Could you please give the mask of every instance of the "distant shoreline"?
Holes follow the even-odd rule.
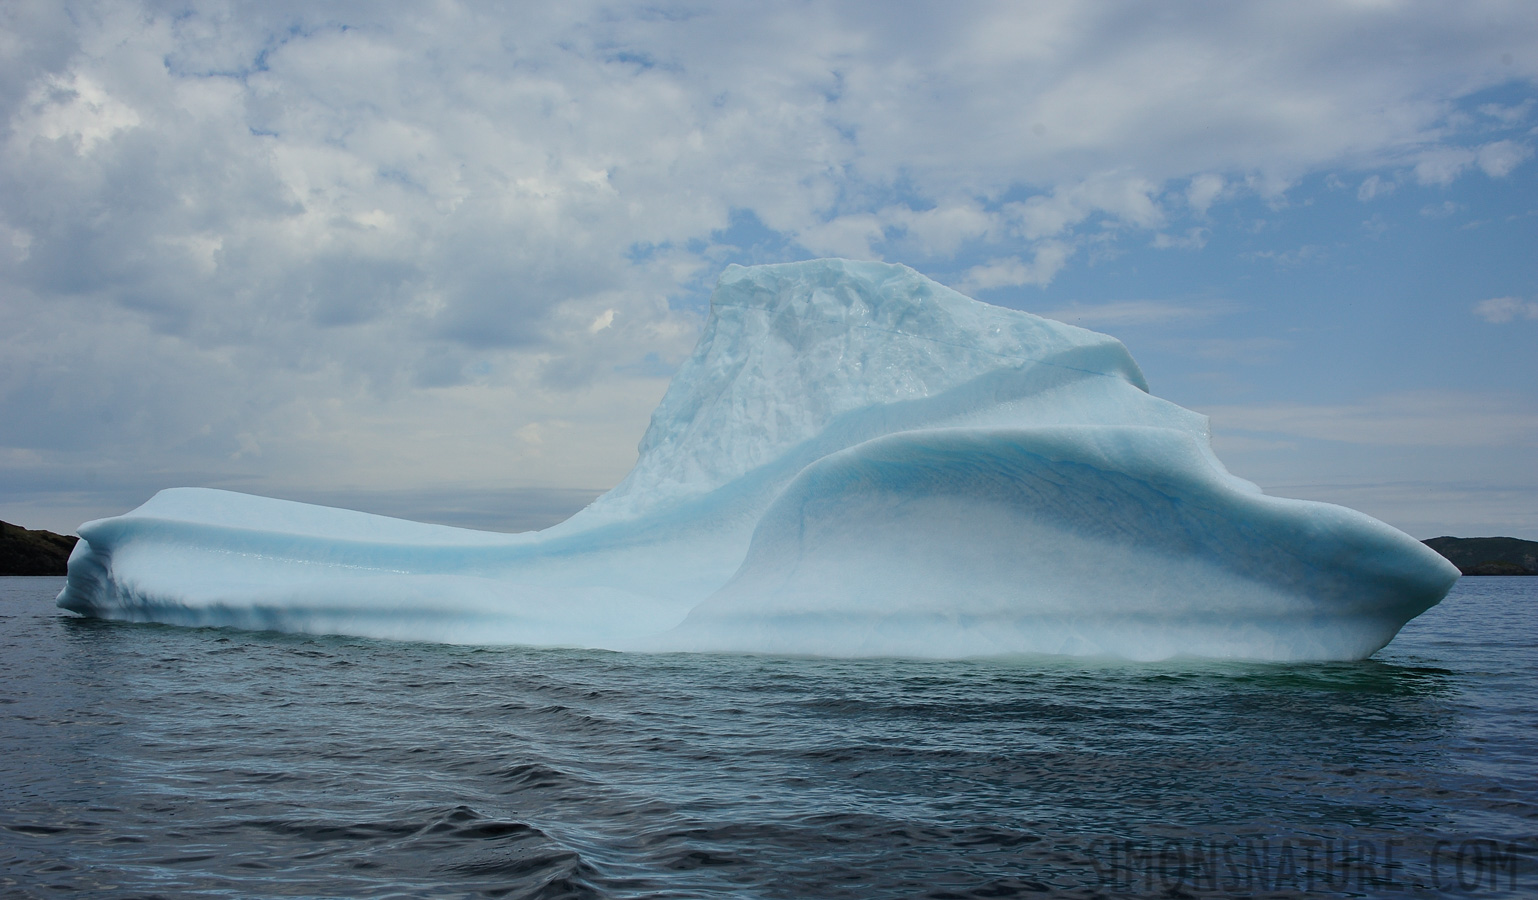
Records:
[[[1538,575],[1538,542],[1506,537],[1463,538],[1443,536],[1422,541],[1429,547],[1448,559],[1466,576],[1503,576]]]

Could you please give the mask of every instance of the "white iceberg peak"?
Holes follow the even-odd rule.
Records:
[[[849,441],[849,433],[871,438],[897,427],[917,427],[951,421],[997,406],[1004,393],[1025,395],[1087,379],[1111,379],[1147,390],[1141,371],[1119,341],[1101,334],[970,299],[901,265],[835,259],[754,267],[730,266],[721,277],[711,300],[711,314],[696,349],[676,375],[641,442],[639,463],[625,481],[596,505],[649,509],[712,490],[789,454],[810,441],[829,453],[828,439]],[[860,417],[893,421],[858,423]]]

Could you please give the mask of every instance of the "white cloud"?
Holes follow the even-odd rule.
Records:
[[[1525,144],[1520,144],[1510,140],[1503,140],[1486,144],[1479,148],[1477,155],[1477,164],[1489,176],[1495,178],[1503,178],[1510,174],[1518,165],[1532,155],[1532,148]]]
[[[879,259],[880,255],[873,247],[884,239],[885,232],[881,219],[873,213],[863,213],[842,216],[805,227],[796,233],[796,241],[817,256],[837,257],[866,260]]]
[[[1487,143],[1474,148],[1456,147],[1439,147],[1422,152],[1414,168],[1417,180],[1423,185],[1448,185],[1468,169],[1476,166],[1491,178],[1504,178],[1533,153],[1530,146],[1509,140],[1502,140]]]
[[[88,75],[74,72],[66,74],[46,76],[35,86],[24,111],[13,119],[14,139],[22,141],[40,140],[63,143],[76,152],[89,153],[98,145],[119,133],[140,124],[140,117],[133,108],[113,97]]]
[[[936,261],[969,291],[1051,284],[1090,244],[1131,232],[1157,246],[1200,246],[1210,232],[1178,220],[1247,193],[1278,203],[1304,173],[1413,165],[1422,183],[1443,183],[1475,168],[1505,178],[1532,152],[1520,139],[1471,138],[1448,123],[1448,104],[1482,88],[1538,74],[1538,22],[1497,8],[1237,4],[1173,12],[1105,3],[884,8],[809,4],[693,8],[663,16],[650,5],[276,4],[13,0],[0,13],[0,284],[0,449],[174,480],[300,487],[345,479],[353,489],[483,479],[487,485],[602,485],[623,473],[666,371],[688,352],[698,328],[700,293],[726,260],[775,260],[795,251]],[[1527,120],[1526,105],[1481,107],[1480,129]],[[528,458],[519,430],[543,423],[544,455]],[[734,241],[744,220],[766,233]]]
[[[1206,245],[1209,232],[1207,228],[1189,228],[1184,235],[1179,237],[1163,233],[1156,234],[1150,245],[1156,249],[1201,249]]]
[[[990,238],[997,239],[1003,236],[1001,216],[986,211],[974,202],[957,202],[920,211],[904,206],[888,206],[881,211],[881,218],[887,226],[901,230],[915,250],[925,256],[948,256],[954,254],[967,242]]]
[[[1397,186],[1395,182],[1382,179],[1378,175],[1374,174],[1365,179],[1358,188],[1357,195],[1358,199],[1365,202],[1379,196],[1386,195],[1393,192]]]
[[[1452,215],[1463,210],[1465,206],[1454,201],[1448,200],[1438,204],[1430,204],[1423,206],[1419,212],[1421,216],[1428,218],[1441,218]]]
[[[1016,257],[998,259],[970,268],[962,278],[958,289],[964,292],[977,292],[999,288],[1029,285],[1044,286],[1061,270],[1074,251],[1070,245],[1056,241],[1045,241],[1036,245],[1033,258],[1028,262]]]
[[[1199,215],[1205,215],[1215,201],[1224,195],[1228,186],[1223,176],[1212,173],[1205,173],[1192,178],[1186,193],[1186,202]]]
[[[1509,296],[1486,299],[1475,305],[1474,311],[1477,316],[1492,324],[1500,324],[1519,319],[1538,320],[1538,302],[1525,301]]]
[[[595,334],[610,327],[613,323],[616,313],[615,309],[606,309],[606,310],[594,319],[588,327],[589,332]]]
[[[1448,185],[1477,159],[1475,151],[1461,147],[1433,148],[1422,153],[1416,163],[1414,170],[1418,183],[1425,185]]]
[[[1017,233],[1028,240],[1057,236],[1097,215],[1104,216],[1108,221],[1145,229],[1158,227],[1164,220],[1165,214],[1153,197],[1158,187],[1145,178],[1118,172],[1098,174],[1070,184],[1061,185],[1048,194],[1034,196],[1024,201],[1007,204],[1003,210]]]

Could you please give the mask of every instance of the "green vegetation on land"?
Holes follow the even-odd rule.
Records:
[[[1425,540],[1425,544],[1449,560],[1465,575],[1538,575],[1538,542],[1507,537],[1461,538],[1445,536]]]
[[[41,530],[32,530],[0,521],[0,575],[65,575],[68,558],[78,538],[73,536],[60,535]]]

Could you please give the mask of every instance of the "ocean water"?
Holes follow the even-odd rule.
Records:
[[[946,898],[1033,896],[1538,896],[1538,578],[1469,578],[1371,660],[1352,664],[1122,663],[1043,658],[947,662],[618,653],[448,646],[116,623],[77,618],[51,606],[63,579],[0,578],[0,895],[27,897],[545,897]]]

